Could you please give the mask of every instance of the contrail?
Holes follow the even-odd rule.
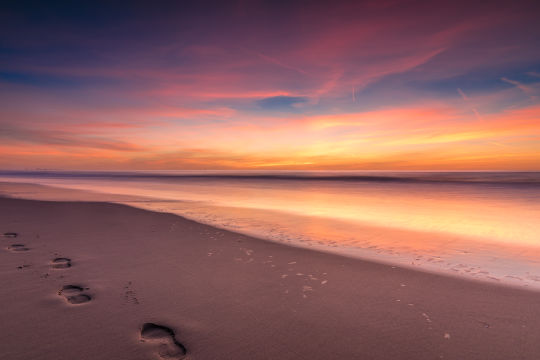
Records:
[[[463,91],[459,88],[457,88],[457,91],[464,101],[469,104],[470,102],[470,98],[466,95],[464,91]],[[478,120],[482,120],[482,118],[476,107],[471,107],[471,111],[473,112],[475,116]]]

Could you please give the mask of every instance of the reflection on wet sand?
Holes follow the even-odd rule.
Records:
[[[49,200],[82,200],[119,202],[151,210],[175,213],[205,223],[271,240],[383,261],[482,279],[540,287],[540,250],[535,225],[540,219],[540,187],[494,183],[488,184],[449,182],[361,182],[320,180],[316,181],[295,181],[279,179],[206,178],[188,179],[145,179],[127,177],[120,179],[12,178],[3,180],[39,183],[54,187],[38,187],[27,185],[1,184],[2,191],[13,196]]]

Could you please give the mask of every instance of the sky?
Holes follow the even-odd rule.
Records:
[[[41,169],[122,170],[133,169],[376,170],[540,170],[540,6],[533,1],[418,1],[392,0],[358,1],[117,1],[113,2],[3,1],[0,6],[0,169]]]

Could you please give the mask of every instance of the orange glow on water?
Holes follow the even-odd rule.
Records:
[[[259,237],[301,246],[315,247],[348,255],[445,271],[467,276],[503,279],[508,275],[534,285],[540,275],[540,268],[536,264],[540,251],[536,225],[540,216],[540,194],[537,189],[538,175],[502,173],[460,173],[441,176],[436,173],[429,173],[437,179],[447,176],[471,177],[473,181],[459,182],[451,181],[419,182],[325,180],[324,176],[339,174],[361,176],[388,176],[377,172],[321,172],[319,180],[289,180],[253,178],[177,178],[178,173],[140,172],[147,177],[108,178],[107,173],[96,176],[38,177],[7,177],[0,180],[38,183],[62,188],[27,189],[22,185],[0,184],[0,188],[12,195],[48,200],[60,200],[115,201],[147,209],[174,213],[202,222]],[[526,181],[523,186],[481,182],[503,176],[503,180],[514,178],[537,181],[531,188]],[[389,173],[397,177],[401,173]]]

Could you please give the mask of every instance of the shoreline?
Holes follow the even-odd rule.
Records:
[[[331,358],[354,359],[464,359],[535,359],[540,350],[537,339],[540,334],[540,294],[527,290],[450,277],[279,244],[208,226],[171,214],[153,212],[118,204],[93,202],[54,202],[0,198],[1,233],[19,232],[17,239],[1,237],[0,270],[2,311],[5,325],[0,333],[0,356],[12,359],[93,359],[98,358],[137,359],[159,359],[171,342],[150,340],[142,334],[143,324],[152,323],[172,329],[176,340],[187,348],[187,355],[172,358],[225,359],[326,359]],[[61,292],[66,285],[80,286],[92,300],[82,304],[71,304]],[[59,257],[69,258],[72,266],[62,269],[52,268],[52,260]],[[11,251],[12,244],[24,245],[29,251]]]
[[[508,270],[508,263],[504,269],[489,265],[489,257],[498,257],[502,253],[513,254],[509,257],[498,259],[500,261],[523,261],[520,265],[525,268],[530,267],[532,259],[540,255],[540,248],[530,246],[490,243],[482,239],[435,232],[424,232],[388,227],[382,227],[371,224],[364,224],[362,230],[366,235],[378,237],[382,234],[388,239],[414,239],[419,245],[432,242],[435,237],[439,243],[456,242],[455,247],[465,247],[464,243],[482,244],[485,252],[484,259],[477,258],[473,261],[463,257],[454,259],[446,264],[439,265],[440,257],[432,253],[413,256],[412,252],[395,253],[384,250],[389,245],[382,245],[381,250],[374,251],[364,247],[343,244],[335,245],[318,243],[318,241],[284,240],[264,236],[251,231],[244,231],[224,226],[215,221],[208,221],[192,216],[157,207],[156,204],[182,202],[178,200],[157,199],[138,195],[116,194],[84,189],[65,187],[58,185],[48,185],[26,182],[12,182],[0,181],[0,196],[17,199],[81,202],[101,202],[125,205],[153,212],[171,214],[215,228],[271,242],[345,257],[424,272],[466,280],[540,292],[540,268],[536,268],[534,273],[521,273]],[[33,193],[30,197],[9,195],[12,192]],[[275,210],[263,210],[272,216]],[[223,212],[229,208],[221,206]],[[418,263],[418,257],[425,258]],[[433,246],[438,247],[436,242]]]

